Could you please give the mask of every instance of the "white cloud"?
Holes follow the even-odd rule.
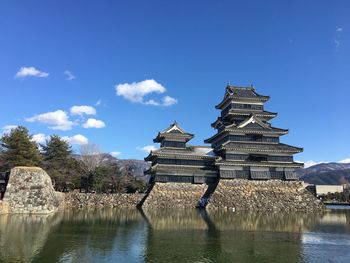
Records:
[[[115,86],[116,92],[118,96],[121,96],[125,98],[125,99],[135,103],[143,103],[144,101],[144,96],[145,96],[152,93],[156,93],[161,94],[165,92],[166,92],[166,88],[152,79],[148,79],[140,82],[134,82],[130,84],[129,83],[119,84]]]
[[[343,28],[342,27],[338,27],[336,30],[336,32],[342,32],[343,30]]]
[[[176,99],[169,96],[165,96],[162,100],[163,102],[163,106],[170,106],[176,104],[178,101]]]
[[[76,79],[76,78],[71,71],[66,70],[65,72],[64,70],[64,74],[68,77],[66,77],[66,80],[72,80]]]
[[[162,94],[166,92],[166,88],[159,83],[152,79],[144,80],[145,81],[138,82],[119,84],[115,86],[117,96],[121,96],[125,99],[134,103],[139,103],[147,105],[158,106],[169,106],[173,105],[177,103],[177,99],[168,96],[163,97],[161,102],[153,99],[150,99],[146,101],[144,99],[145,96],[154,93]]]
[[[14,129],[18,127],[17,125],[6,125],[2,128],[3,130],[3,134],[9,134],[10,133],[12,129]]]
[[[137,149],[143,151],[147,153],[151,153],[149,152],[154,151],[158,149],[153,145],[149,145],[147,146],[141,147],[137,147]]]
[[[96,113],[96,111],[94,107],[83,105],[79,106],[72,106],[70,109],[70,113],[73,115],[84,115],[82,114],[91,115],[95,115]]]
[[[64,130],[62,131],[70,130],[74,124],[73,122],[69,120],[67,113],[61,110],[58,110],[53,112],[49,112],[33,116],[33,117],[28,118],[24,119],[29,122],[37,122],[52,125],[48,127],[51,129],[58,130]]]
[[[159,106],[162,105],[158,102],[152,99],[151,99],[147,101],[143,104],[155,106]]]
[[[350,163],[350,158],[345,158],[347,159],[344,159],[338,162],[339,163]]]
[[[45,144],[47,139],[49,139],[49,136],[46,136],[46,135],[42,133],[37,133],[39,134],[34,134],[32,137],[32,141],[34,141],[38,144]]]
[[[61,138],[71,144],[79,145],[83,145],[88,144],[88,139],[84,136],[80,134],[76,134],[78,135],[70,136],[72,137],[65,136]]]
[[[89,118],[83,125],[84,128],[104,128],[106,126],[104,122],[103,121],[92,118]]]
[[[111,152],[110,151],[110,155],[111,155],[116,158],[120,156],[121,154],[121,152],[115,151]]]
[[[145,102],[144,104],[148,105],[157,106],[170,106],[176,104],[178,101],[176,99],[169,96],[166,96],[162,98],[162,102],[154,101],[156,100],[151,99]]]
[[[17,73],[16,72],[15,78],[22,78],[31,76],[34,77],[40,77],[45,78],[49,76],[49,73],[44,72],[39,70],[34,67],[21,67]]]

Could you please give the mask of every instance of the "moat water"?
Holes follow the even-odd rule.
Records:
[[[146,211],[132,210],[102,209],[98,210],[67,210],[49,216],[17,215],[0,215],[0,262],[129,262],[283,262],[350,262],[350,209],[328,210],[319,214],[298,214],[231,212],[219,212],[194,210],[150,210]]]

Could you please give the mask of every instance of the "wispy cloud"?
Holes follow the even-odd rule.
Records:
[[[176,104],[178,101],[176,99],[169,96],[164,96],[166,97],[163,97],[161,102],[159,102],[155,100],[152,99],[145,102],[146,105],[159,106],[170,106]]]
[[[45,78],[49,76],[49,73],[45,72],[39,70],[34,67],[21,67],[17,73],[16,72],[15,78],[35,77]]]
[[[36,115],[32,117],[24,119],[28,122],[36,122],[50,125],[49,127],[50,129],[59,130],[64,130],[62,131],[70,130],[74,124],[72,121],[70,121],[68,116],[66,112],[62,110],[57,110],[53,112],[49,112],[41,114]]]
[[[104,128],[106,126],[104,122],[103,121],[92,118],[89,118],[82,126],[85,128]]]
[[[334,42],[337,50],[340,45],[340,41],[339,41],[336,39],[334,39]]]
[[[166,88],[162,85],[153,79],[150,79],[139,82],[129,83],[119,84],[115,86],[117,96],[121,96],[127,100],[134,103],[139,103],[147,105],[158,106],[169,106],[173,105],[177,103],[176,99],[169,96],[164,96],[160,102],[154,99],[150,99],[145,101],[145,96],[152,94],[162,94],[166,92]]]
[[[161,105],[166,106],[170,106],[176,104],[177,104],[178,101],[176,99],[169,96],[165,96],[162,100],[163,104]]]
[[[64,72],[65,76],[66,74],[66,80],[72,80],[76,79],[76,78],[71,71],[67,70],[65,71]]]
[[[101,105],[102,101],[100,98],[95,104],[94,106],[96,107]]]
[[[343,32],[343,28],[341,27],[337,27],[336,30],[336,35],[334,39],[334,43],[336,48],[336,51],[338,51],[339,47],[341,44],[340,40],[342,32]]]
[[[72,106],[70,109],[70,113],[73,115],[96,115],[96,109],[94,107],[85,105],[80,105],[82,106]]]

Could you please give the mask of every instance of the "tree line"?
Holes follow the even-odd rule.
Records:
[[[132,173],[132,169],[127,169],[121,170],[117,162],[105,161],[106,155],[102,153],[97,145],[91,143],[81,146],[80,151],[80,155],[73,156],[72,146],[58,135],[53,135],[48,138],[45,144],[37,144],[33,139],[26,127],[20,126],[13,129],[8,133],[3,135],[0,139],[0,171],[4,172],[9,170],[16,166],[35,166],[43,168],[51,178],[56,191],[68,192],[76,189],[86,192],[109,193],[125,193],[142,192],[146,190],[146,183],[141,179],[135,178]]]

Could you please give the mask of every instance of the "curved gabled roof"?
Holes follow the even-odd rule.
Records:
[[[157,137],[152,141],[160,143],[163,139],[165,139],[166,138],[178,140],[187,142],[187,141],[191,140],[194,136],[194,134],[192,134],[188,133],[181,128],[176,121],[164,130],[158,133]]]
[[[226,103],[229,100],[233,100],[235,99],[249,101],[253,101],[251,102],[257,101],[266,102],[271,97],[267,96],[261,95],[256,92],[254,87],[242,87],[232,86],[230,85],[226,87],[224,98],[219,104],[215,106],[217,109],[221,109]]]

